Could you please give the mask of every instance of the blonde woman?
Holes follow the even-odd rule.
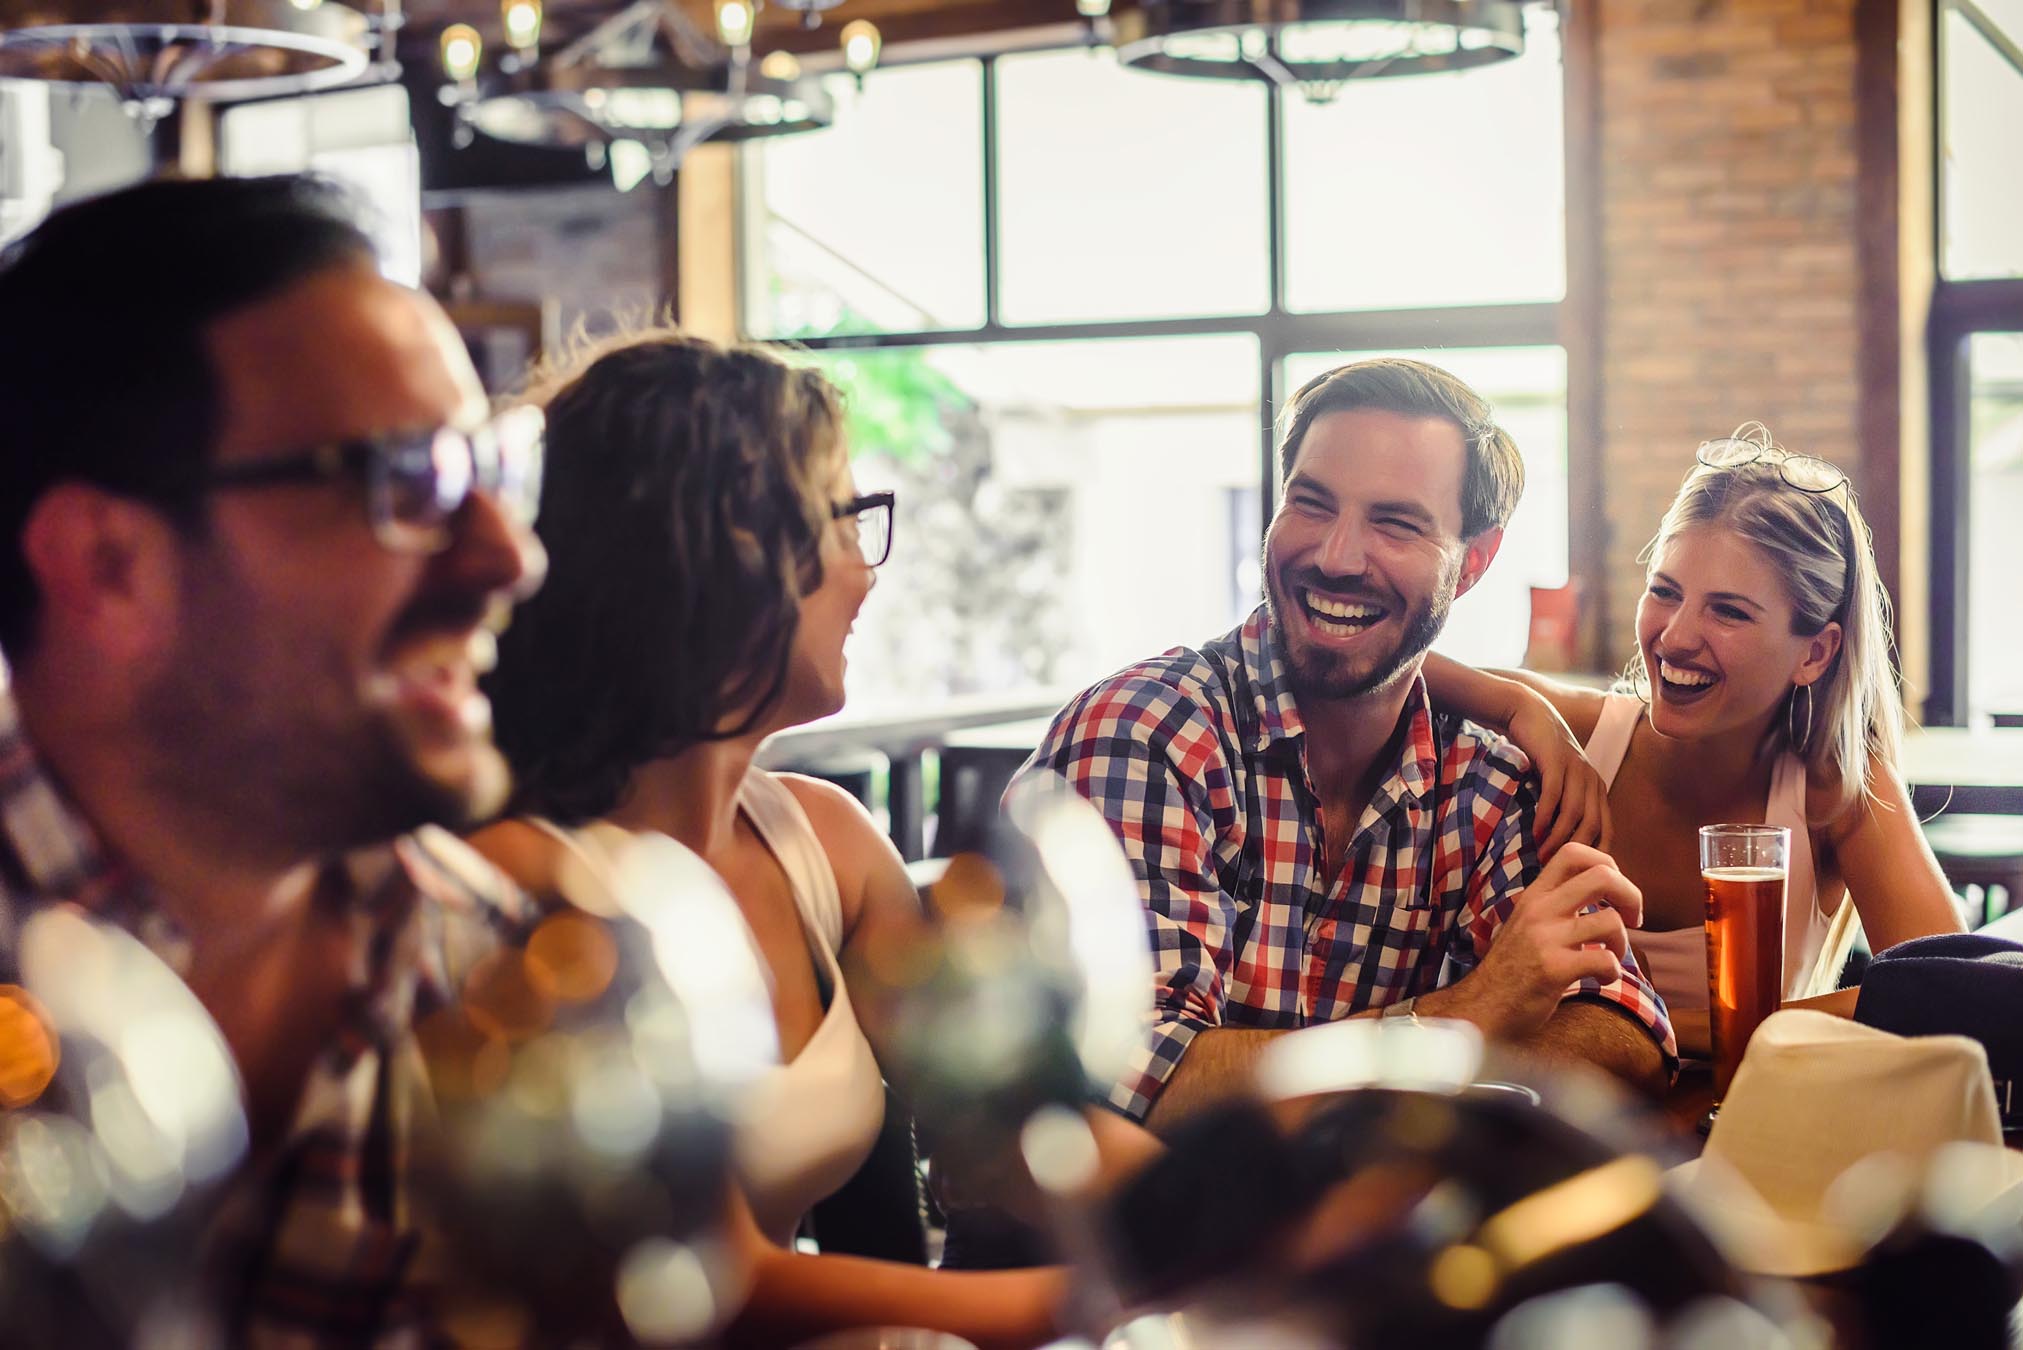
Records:
[[[1587,825],[1644,896],[1644,924],[1630,939],[1640,963],[1671,1010],[1682,1054],[1708,1053],[1708,996],[1696,830],[1723,821],[1762,821],[1790,826],[1793,838],[1785,927],[1785,997],[1791,1001],[1832,992],[1858,917],[1873,949],[1961,926],[1949,889],[1922,836],[1897,767],[1903,711],[1890,650],[1887,598],[1875,569],[1870,534],[1846,475],[1826,460],[1785,452],[1758,423],[1706,443],[1644,555],[1648,579],[1637,609],[1637,650],[1623,679],[1609,692],[1565,686],[1528,672],[1479,672],[1441,660],[1425,668],[1436,700],[1492,725],[1507,725],[1520,709],[1535,721],[1541,696],[1564,723],[1606,798],[1607,826]],[[1569,799],[1587,791],[1569,775]]]

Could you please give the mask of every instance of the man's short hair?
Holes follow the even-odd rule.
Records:
[[[0,254],[0,650],[17,659],[32,642],[40,599],[21,549],[21,533],[39,497],[59,481],[80,481],[155,503],[191,529],[202,521],[198,480],[218,430],[220,380],[207,355],[204,330],[214,321],[336,265],[372,263],[376,254],[347,193],[329,181],[305,175],[262,178],[154,181],[63,208]]]
[[[1458,427],[1468,451],[1462,493],[1462,538],[1471,539],[1506,524],[1521,496],[1524,484],[1524,464],[1511,436],[1497,424],[1489,403],[1453,374],[1424,362],[1385,356],[1347,364],[1307,381],[1286,405],[1280,451],[1281,484],[1290,478],[1302,443],[1314,420],[1327,413],[1357,410],[1386,411],[1404,416],[1444,418]]]

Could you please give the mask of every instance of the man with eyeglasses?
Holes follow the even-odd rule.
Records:
[[[477,684],[508,606],[537,586],[546,564],[529,528],[540,484],[538,414],[493,420],[460,339],[430,299],[386,280],[340,193],[315,179],[153,182],[62,210],[0,256],[0,636],[12,681],[0,700],[0,985],[15,981],[19,938],[40,912],[69,905],[133,933],[181,978],[220,1028],[243,1081],[251,1142],[218,1256],[236,1342],[373,1344],[425,1316],[414,1289],[420,1244],[402,1192],[403,1130],[417,1106],[407,1028],[463,962],[517,928],[516,902],[494,875],[446,833],[496,810],[509,783]]]

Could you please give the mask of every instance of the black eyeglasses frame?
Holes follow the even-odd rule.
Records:
[[[837,520],[851,519],[858,522],[858,539],[861,547],[867,532],[862,527],[862,517],[873,512],[882,514],[882,546],[875,558],[868,550],[861,551],[867,566],[875,568],[883,564],[890,556],[893,539],[896,494],[891,489],[860,495],[849,500],[831,505],[831,518]]]
[[[541,412],[529,406],[510,409],[468,433],[447,426],[420,433],[400,433],[328,443],[284,457],[206,469],[194,482],[198,490],[213,491],[328,482],[354,477],[365,484],[368,519],[379,543],[393,551],[432,553],[446,549],[451,541],[450,522],[474,492],[495,496],[517,524],[530,529],[538,512],[544,453]],[[421,510],[404,514],[396,505],[405,489],[397,480],[395,461],[408,456],[425,456],[438,479],[442,476],[438,452],[446,440],[462,449],[463,477],[445,490],[439,485]]]

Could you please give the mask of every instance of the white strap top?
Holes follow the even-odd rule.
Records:
[[[744,1188],[760,1229],[774,1242],[788,1244],[806,1211],[848,1181],[869,1153],[883,1121],[884,1088],[879,1066],[854,1014],[836,954],[843,940],[841,900],[834,873],[806,814],[788,788],[767,772],[753,767],[740,787],[738,806],[787,875],[818,968],[832,992],[824,1019],[794,1059],[760,1080],[744,1100],[736,1145]]]
[[[786,873],[814,963],[831,997],[823,1019],[796,1057],[759,1077],[739,1102],[735,1145],[741,1182],[759,1228],[774,1243],[790,1245],[806,1211],[846,1183],[869,1153],[883,1122],[884,1090],[880,1069],[854,1014],[837,956],[843,937],[841,898],[832,868],[803,809],[783,783],[754,767],[740,785],[738,807]],[[595,864],[607,862],[621,846],[626,832],[602,821],[572,831],[535,822]]]
[[[1792,839],[1786,894],[1783,970],[1786,1000],[1807,997],[1833,989],[1853,931],[1851,907],[1844,895],[1834,915],[1822,913],[1817,893],[1815,863],[1805,811],[1807,770],[1800,756],[1786,752],[1773,767],[1764,820],[1790,829]],[[1631,935],[1632,946],[1645,975],[1669,1007],[1682,1010],[1706,1009],[1709,1000],[1705,928],[1684,928],[1666,932],[1638,931]],[[1584,751],[1608,788],[1619,770],[1645,709],[1642,701],[1628,694],[1610,693]]]

